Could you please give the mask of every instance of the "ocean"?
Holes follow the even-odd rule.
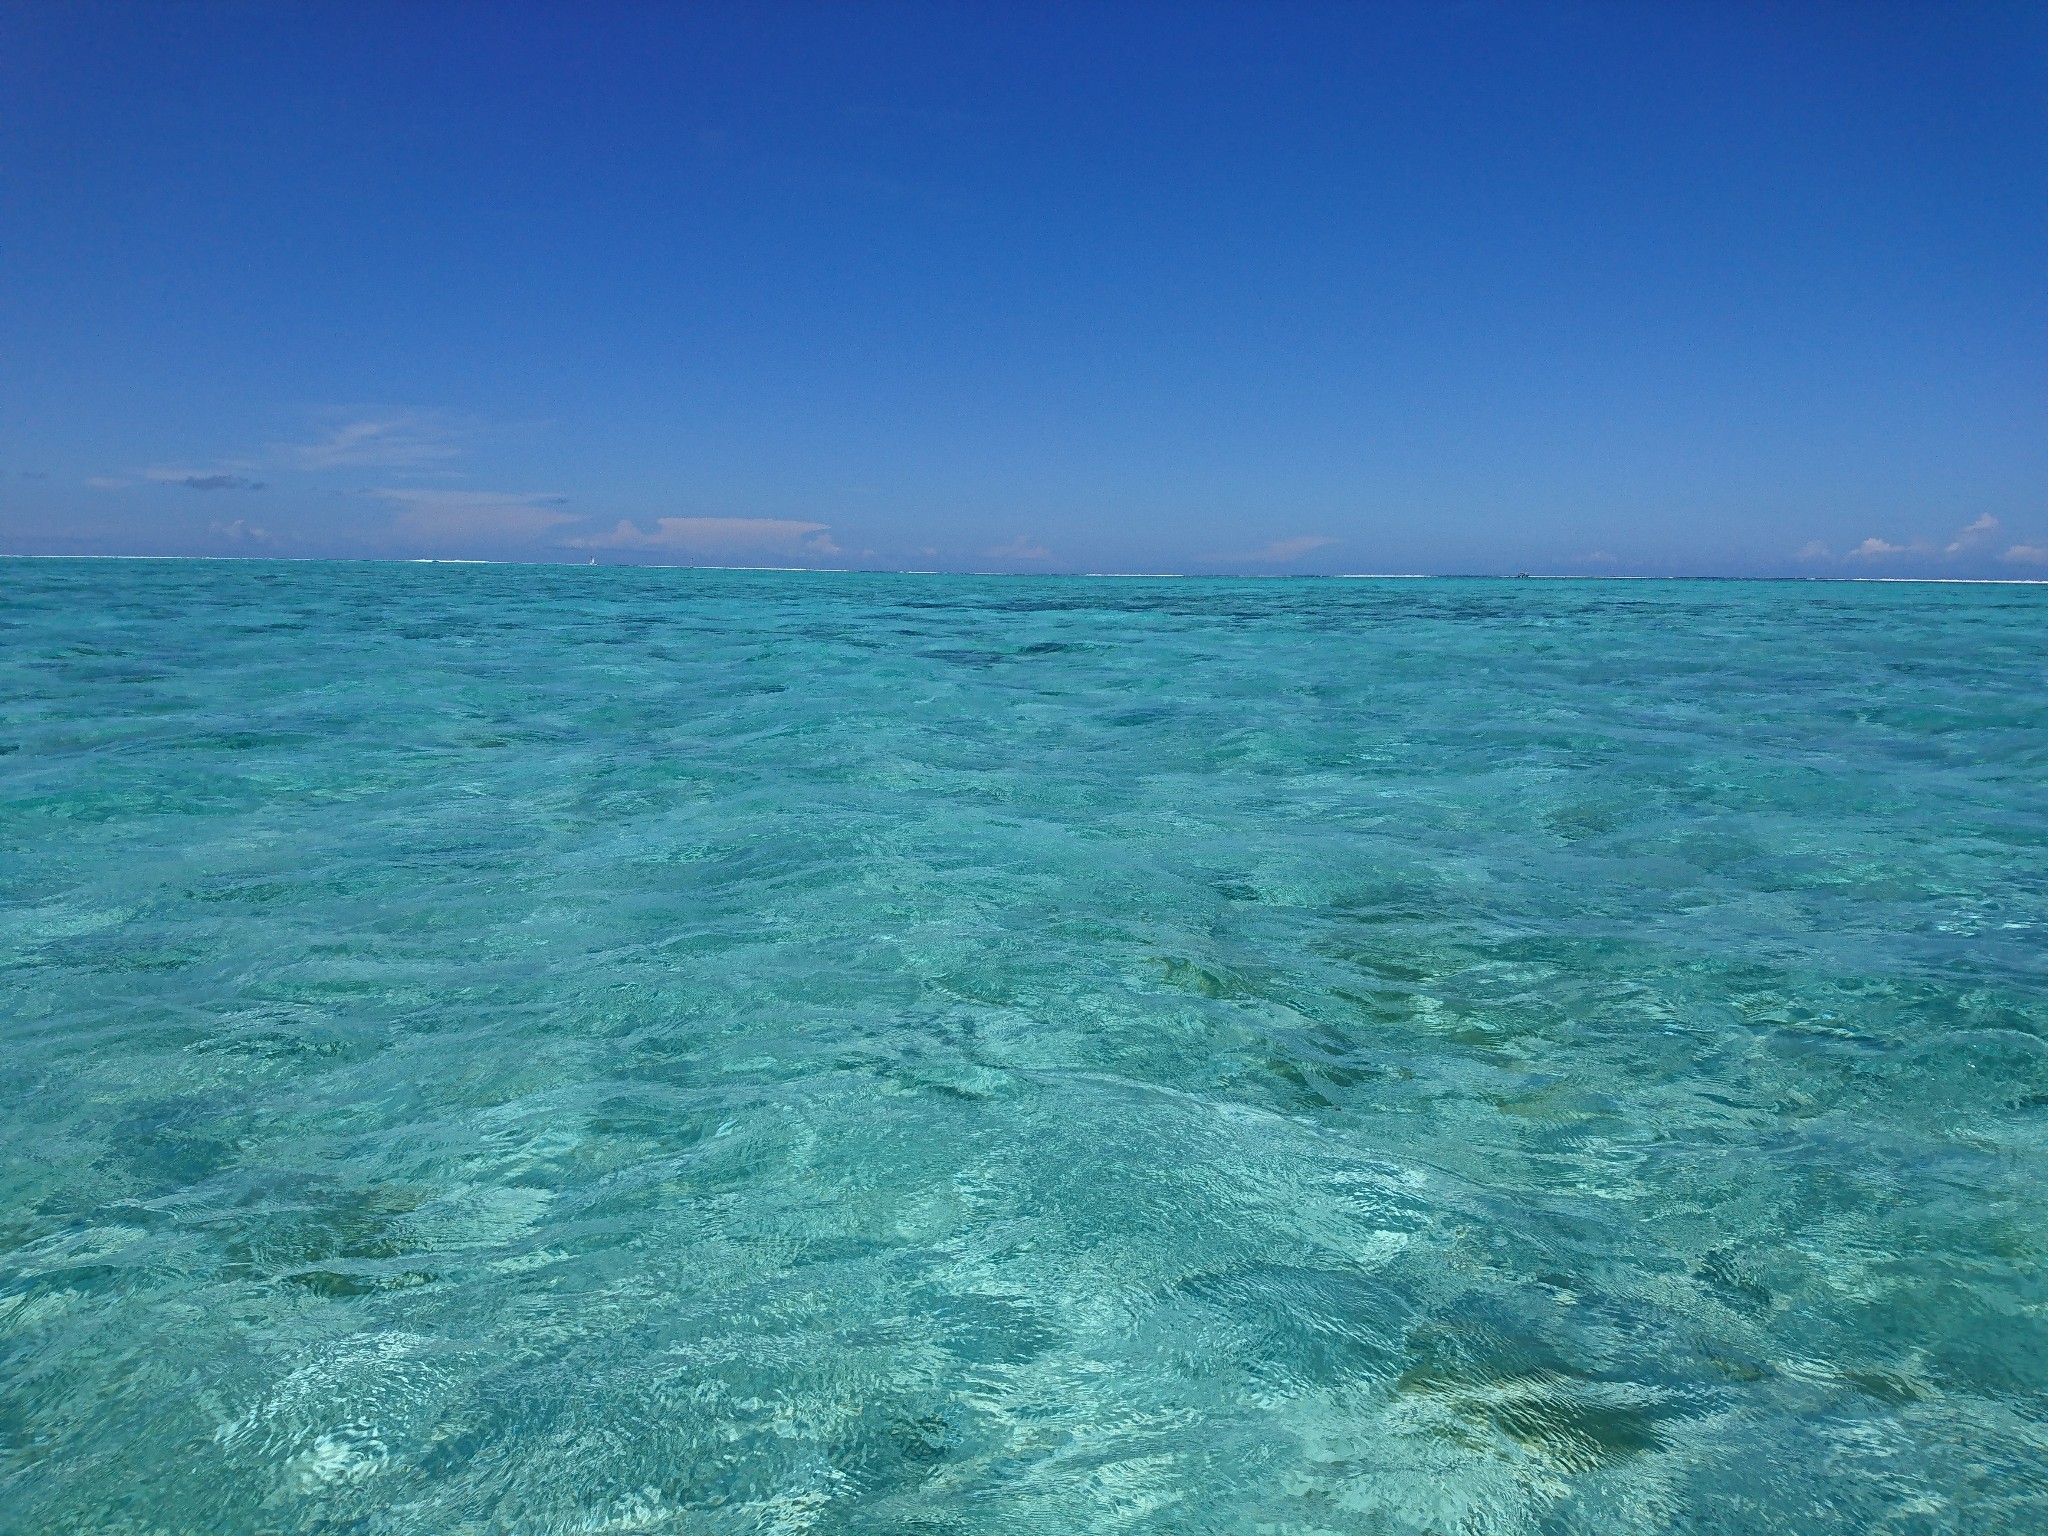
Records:
[[[33,560],[0,564],[0,1522],[20,1533],[1051,1533],[2022,1532],[2048,1521],[2048,587],[1904,584],[992,578],[524,566]]]

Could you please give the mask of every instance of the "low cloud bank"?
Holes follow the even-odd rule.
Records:
[[[566,547],[599,550],[629,550],[723,557],[774,555],[796,559],[831,557],[844,552],[831,538],[829,524],[779,519],[698,517],[659,518],[650,532],[625,519],[608,533],[559,541]]]
[[[985,553],[988,557],[1007,560],[1022,560],[1039,561],[1051,558],[1051,550],[1024,535],[1019,535],[1008,543],[990,548]]]
[[[1292,562],[1313,551],[1339,542],[1335,537],[1320,535],[1301,535],[1277,540],[1257,550],[1209,556],[1204,558],[1204,564],[1283,564]]]
[[[1843,562],[1874,564],[1893,561],[1905,557],[1918,557],[1922,561],[1988,557],[1998,541],[2002,523],[1991,514],[1983,514],[1956,532],[1946,545],[1922,538],[1899,544],[1878,536],[1870,536],[1838,558]],[[1995,558],[2007,564],[2048,564],[2048,547],[2015,542]],[[1831,561],[1836,558],[1825,544],[1815,539],[1797,551],[1794,558],[1807,563]]]
[[[559,509],[566,498],[548,494],[401,488],[377,488],[367,494],[399,507],[391,530],[405,538],[441,544],[458,540],[476,540],[494,545],[537,538],[561,524],[575,520],[575,515]]]

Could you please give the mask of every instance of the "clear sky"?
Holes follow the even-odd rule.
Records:
[[[2048,575],[2048,4],[2011,4],[987,4],[67,4],[0,0],[0,551],[435,556],[938,569]]]

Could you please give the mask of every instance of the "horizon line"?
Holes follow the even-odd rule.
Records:
[[[0,551],[0,560],[211,561],[233,563],[350,564],[434,564],[638,570],[696,570],[769,574],[870,575],[1042,579],[1264,580],[1448,580],[1792,582],[1834,584],[2048,585],[2048,577],[1997,577],[1837,575],[1696,575],[1577,572],[1258,572],[938,570],[918,568],[681,564],[660,562],[404,556],[315,556],[147,553],[37,553]]]

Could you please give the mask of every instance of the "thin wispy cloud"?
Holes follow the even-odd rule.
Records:
[[[152,483],[174,485],[201,491],[240,491],[265,489],[265,483],[242,472],[252,467],[245,460],[218,461],[212,469],[196,469],[180,465],[157,465],[143,472],[143,478]],[[120,482],[113,482],[102,487],[111,489]]]
[[[675,553],[711,557],[738,557],[770,555],[801,559],[835,556],[844,552],[831,538],[828,524],[780,519],[695,517],[659,518],[650,532],[625,519],[607,533],[561,541],[566,547]]]
[[[375,488],[366,494],[398,507],[390,530],[407,539],[439,543],[472,539],[493,544],[531,540],[567,522],[576,521],[574,514],[561,510],[565,498],[551,494],[408,488]]]
[[[1009,560],[1043,560],[1052,558],[1050,550],[1022,534],[1007,543],[991,548],[985,552],[988,557]]]
[[[2048,565],[2048,546],[2021,544],[2013,544],[1999,558],[2006,563],[2032,565]]]
[[[379,412],[335,414],[319,437],[307,442],[274,445],[273,452],[280,460],[297,468],[315,471],[342,468],[421,469],[443,466],[462,455],[464,440],[474,434],[475,424],[446,412],[426,410],[395,410]]]
[[[1830,548],[1820,540],[1812,540],[1803,545],[1796,553],[1794,558],[1803,562],[1809,562],[1828,559],[1830,555]]]
[[[85,478],[84,483],[87,487],[98,490],[109,491],[128,488],[133,484],[132,480],[120,477],[102,476],[94,476]]]
[[[1335,537],[1319,535],[1303,535],[1277,540],[1257,550],[1217,555],[1206,557],[1205,563],[1282,564],[1292,562],[1313,551],[1337,543]]]
[[[317,472],[341,469],[380,469],[421,473],[441,471],[464,453],[466,441],[480,429],[474,420],[441,410],[393,409],[373,411],[327,411],[316,414],[316,435],[305,441],[270,444],[261,454],[213,458],[207,468],[193,468],[189,463],[158,465],[142,472],[142,478],[153,482],[179,484],[197,490],[252,490],[265,488],[254,476],[257,471]],[[118,489],[127,482],[118,477],[95,477],[86,483],[100,489]]]

